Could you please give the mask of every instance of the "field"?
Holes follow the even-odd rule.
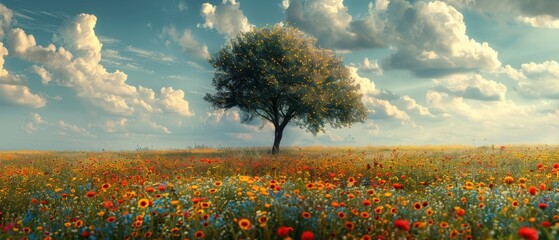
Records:
[[[267,155],[263,149],[241,149],[114,152],[0,152],[0,239],[225,239],[410,239],[519,239],[556,239],[559,223],[559,146],[523,146],[491,147],[439,146],[401,147],[338,148],[284,148],[279,156]]]

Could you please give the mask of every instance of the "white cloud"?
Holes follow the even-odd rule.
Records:
[[[61,120],[58,122],[58,126],[64,131],[69,131],[74,133],[79,134],[86,137],[95,137],[95,136],[85,129],[73,124],[66,123],[65,121]]]
[[[22,59],[41,65],[49,71],[51,75],[56,75],[58,84],[74,89],[78,96],[86,100],[90,103],[112,114],[128,116],[136,112],[164,112],[158,107],[162,105],[167,112],[180,114],[184,116],[192,114],[188,111],[188,102],[183,99],[177,99],[182,90],[173,91],[169,92],[166,88],[162,88],[163,99],[158,99],[153,96],[147,95],[151,98],[144,98],[143,92],[142,87],[131,86],[126,83],[128,75],[118,70],[109,73],[101,63],[102,45],[94,31],[97,19],[94,15],[80,14],[75,17],[72,22],[63,27],[59,37],[66,48],[62,47],[57,48],[52,44],[47,47],[38,46],[33,35],[28,35],[21,29],[12,29],[8,35],[8,41],[16,56]],[[142,56],[163,56],[156,53],[135,48],[128,46],[128,50]]]
[[[470,75],[452,75],[442,79],[434,80],[435,84],[433,89],[439,92],[443,92],[453,96],[488,101],[501,101],[505,99],[505,95],[507,88],[504,84],[493,81],[484,79],[480,74],[474,74]]]
[[[459,8],[471,8],[489,16],[494,17],[508,21],[513,20],[533,27],[542,28],[559,28],[559,6],[559,2],[555,0],[535,0],[531,1],[521,0],[493,0],[489,1],[477,0],[449,0],[448,3]]]
[[[360,88],[360,92],[362,95],[362,100],[366,107],[370,112],[368,117],[375,119],[387,119],[387,118],[400,120],[404,121],[411,120],[407,113],[403,111],[386,99],[381,99],[380,96],[384,93],[376,88],[374,82],[367,78],[359,76],[357,72],[359,70],[354,67],[348,67],[351,75],[355,82],[355,84],[359,84]]]
[[[42,81],[43,85],[47,85],[52,79],[50,74],[44,67],[40,67],[36,65],[34,65],[33,64],[32,69],[41,79],[41,83]]]
[[[408,69],[418,76],[423,77],[436,77],[456,73],[483,70],[493,71],[498,70],[501,64],[496,51],[491,48],[486,42],[480,43],[466,35],[466,27],[462,14],[452,7],[443,2],[437,1],[428,3],[421,1],[415,2],[413,5],[405,1],[392,1],[388,8],[390,20],[396,30],[393,37],[396,44],[396,52],[383,62],[386,67],[401,69]]]
[[[385,11],[387,9],[390,2],[389,0],[376,0],[375,3],[375,8],[380,11]]]
[[[529,17],[524,16],[520,16],[516,19],[520,22],[530,25],[534,27],[543,28],[552,28],[556,29],[559,28],[559,19],[553,17],[549,15],[539,15],[541,16]]]
[[[36,131],[42,126],[47,124],[46,121],[43,120],[40,114],[36,113],[31,113],[31,118],[23,127],[23,128],[26,132],[31,134],[32,133]]]
[[[165,26],[162,31],[162,36],[170,39],[173,43],[178,44],[185,53],[190,54],[202,59],[208,59],[210,56],[207,45],[198,43],[194,38],[190,29],[185,28],[181,36],[173,25],[172,27]]]
[[[463,121],[467,120],[488,126],[501,125],[501,127],[507,125],[510,127],[514,126],[518,126],[526,123],[520,120],[529,117],[534,113],[534,108],[525,106],[518,105],[511,100],[493,101],[484,101],[469,99],[444,92],[440,92],[435,90],[429,90],[426,95],[426,100],[427,104],[431,110],[437,112],[442,115],[450,116]]]
[[[112,133],[120,131],[123,131],[128,123],[129,123],[128,119],[124,118],[118,118],[120,119],[112,120],[106,120],[103,126],[104,131],[109,132],[107,133]]]
[[[205,20],[204,24],[198,24],[199,27],[203,27],[209,29],[214,29],[225,36],[230,39],[234,37],[239,33],[248,31],[254,26],[249,23],[247,18],[240,9],[240,4],[235,1],[230,1],[230,4],[227,4],[228,1],[224,1],[222,5],[215,6],[209,3],[203,3],[201,7],[200,13]]]
[[[8,29],[11,24],[11,20],[13,16],[13,12],[5,6],[4,5],[0,3],[0,40],[3,39],[3,38],[5,34],[5,30]]]
[[[34,108],[38,108],[42,107],[46,105],[46,99],[36,94],[32,93],[28,86],[25,85],[23,81],[21,81],[21,75],[13,75],[8,72],[4,67],[5,60],[4,56],[8,55],[8,50],[4,47],[2,42],[0,42],[0,101],[6,102],[14,104],[25,105],[30,106]],[[2,5],[0,5],[0,11],[1,9]]]
[[[155,59],[159,61],[166,62],[173,62],[176,60],[175,57],[168,55],[162,54],[164,53],[155,52],[131,46],[127,46],[126,50],[133,53],[137,56],[151,60]]]
[[[559,99],[559,63],[555,61],[546,61],[542,63],[537,63],[531,62],[526,64],[522,64],[518,70],[508,65],[504,68],[506,73],[513,79],[516,81],[516,85],[515,90],[524,96],[532,98],[542,98]]]
[[[369,14],[364,17],[359,19],[355,19],[350,15],[347,7],[343,4],[343,0],[330,0],[326,1],[320,0],[308,0],[303,2],[302,0],[293,0],[288,5],[285,12],[287,21],[295,26],[308,33],[317,37],[319,42],[326,47],[342,50],[351,50],[376,47],[385,47],[385,37],[384,39],[385,22],[380,16],[376,8],[369,8]]]
[[[171,87],[167,88],[163,87],[161,90],[161,103],[164,109],[184,116],[192,116],[195,114],[189,111],[189,104],[184,98],[184,91],[179,89],[175,90]]]
[[[364,58],[362,62],[360,63],[359,67],[361,70],[368,71],[372,72],[378,75],[383,75],[383,71],[379,64],[377,60],[369,60],[369,58]]]

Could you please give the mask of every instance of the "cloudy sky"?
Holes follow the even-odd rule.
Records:
[[[327,129],[326,133],[315,136],[294,126],[287,127],[281,146],[324,145],[358,146],[366,145],[473,144],[559,143],[559,2],[555,0],[458,0],[436,1],[376,0],[286,0],[266,1],[244,0],[203,1],[169,0],[85,1],[63,0],[53,3],[40,0],[10,0],[0,2],[0,149],[113,150],[134,149],[138,146],[153,148],[182,148],[201,144],[213,146],[272,146],[273,128],[260,122],[241,124],[237,110],[217,111],[202,99],[205,93],[212,92],[211,82],[213,71],[206,59],[239,33],[258,27],[286,22],[317,38],[320,46],[335,50],[344,60],[363,93],[363,101],[369,110],[368,121],[343,129]]]

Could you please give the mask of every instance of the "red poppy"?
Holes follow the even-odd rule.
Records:
[[[365,206],[370,206],[371,205],[371,201],[367,199],[366,199],[362,201],[362,204]]]
[[[398,183],[394,183],[393,186],[395,189],[402,189],[403,188],[403,184]]]
[[[528,192],[532,195],[536,195],[537,191],[537,188],[536,187],[532,185],[532,186],[529,187]]]
[[[541,221],[541,226],[545,228],[547,228],[551,227],[551,223],[548,221],[543,221],[542,223]]]
[[[535,229],[528,227],[521,227],[518,231],[518,235],[524,239],[529,240],[537,240],[538,238],[538,231]]]
[[[314,233],[310,231],[307,231],[303,232],[300,239],[303,240],[314,240],[315,238]]]
[[[346,229],[351,231],[352,230],[356,227],[355,226],[352,222],[347,222],[346,221],[345,226]]]
[[[401,219],[398,219],[394,221],[394,226],[399,229],[406,231],[409,231],[410,229],[410,225],[409,221]]]
[[[282,227],[278,228],[277,233],[278,237],[283,238],[285,238],[289,236],[289,235],[293,230],[293,228],[292,227],[280,226]]]
[[[544,203],[539,203],[538,206],[540,209],[546,209],[548,206],[548,204]]]
[[[95,196],[97,194],[93,191],[88,191],[85,196],[90,198]]]

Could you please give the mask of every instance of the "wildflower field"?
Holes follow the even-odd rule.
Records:
[[[267,155],[263,149],[229,149],[198,151],[74,152],[0,152],[0,239],[290,239],[450,239],[557,239],[559,224],[559,146],[510,146],[499,148],[483,148],[452,146],[401,147],[339,148],[287,148],[278,156]]]

